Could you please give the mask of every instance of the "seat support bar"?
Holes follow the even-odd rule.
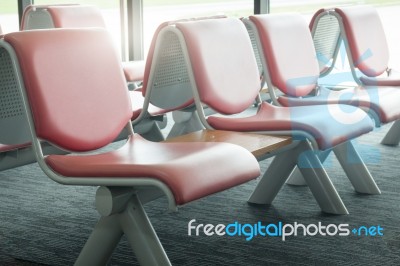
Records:
[[[167,256],[148,218],[138,197],[134,195],[131,199],[125,212],[121,214],[119,218],[121,226],[141,266],[152,265],[156,266],[171,265]]]
[[[87,241],[74,265],[76,266],[91,265],[106,265],[110,258],[115,248],[118,244],[123,234],[118,221],[115,217],[115,216],[101,217]]]

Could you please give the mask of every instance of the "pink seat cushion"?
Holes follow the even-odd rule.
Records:
[[[243,131],[286,131],[299,130],[311,134],[317,142],[321,150],[329,149],[341,143],[369,132],[374,128],[371,120],[366,113],[360,109],[347,105],[335,105],[332,109],[328,105],[293,107],[290,108],[273,106],[263,101],[257,114],[250,117],[236,118],[209,116],[208,123],[213,127],[220,130]],[[340,116],[340,112],[345,113]],[[348,116],[349,112],[352,116]]]
[[[369,87],[368,89],[361,87],[346,89],[338,91],[329,90],[321,86],[319,95],[303,98],[291,98],[283,96],[278,99],[280,103],[285,106],[304,106],[322,104],[347,104],[363,108],[368,110],[370,109],[379,115],[380,122],[384,124],[400,119],[399,101],[400,97],[400,89],[395,87]]]
[[[115,151],[97,155],[76,156],[60,155],[51,155],[46,158],[48,165],[60,175],[72,177],[114,177],[124,178],[147,177],[159,180],[167,185],[171,190],[175,197],[177,204],[183,204],[222,190],[232,187],[257,177],[260,173],[258,162],[247,150],[235,145],[224,143],[173,143],[159,143],[146,141],[138,135],[133,135],[124,146]]]
[[[387,42],[382,23],[376,9],[370,6],[355,6],[351,7],[334,8],[335,10],[342,18],[343,23],[351,52],[351,54],[355,67],[356,67],[367,76],[373,77],[381,75],[388,68],[389,54]]]
[[[35,124],[35,129],[38,137],[69,151],[85,151],[99,148],[114,140],[130,120],[132,116],[132,110],[125,79],[121,67],[120,60],[109,35],[104,29],[55,29],[49,30],[16,32],[5,35],[5,40],[12,45],[17,55],[20,65]]]
[[[143,81],[144,77],[145,65],[145,61],[130,61],[128,62],[123,62],[123,64],[122,64],[126,80],[129,82],[132,82]]]
[[[272,15],[260,15],[250,16],[250,20],[254,23],[257,29],[265,58],[267,62],[269,74],[272,84],[287,95],[299,97],[307,95],[316,88],[319,74],[319,65],[316,59],[316,54],[310,31],[306,22],[302,16],[298,14],[276,14]]]
[[[201,101],[220,113],[227,114],[238,113],[243,111],[251,105],[257,96],[260,89],[259,71],[248,34],[244,25],[240,20],[232,18],[223,18],[219,19],[211,19],[198,21],[191,23],[177,23],[176,26],[182,33],[185,39],[197,87]]]

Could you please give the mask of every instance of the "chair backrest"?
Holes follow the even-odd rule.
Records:
[[[304,18],[298,14],[279,14],[275,15],[254,15],[249,18],[255,25],[257,29],[266,63],[272,85],[278,88],[285,94],[298,97],[307,95],[316,88],[319,75],[319,66],[311,36],[308,26]]]
[[[153,105],[168,110],[182,109],[193,104],[193,96],[190,83],[189,74],[188,74],[181,43],[176,35],[168,33],[164,34],[160,34],[166,26],[174,25],[179,22],[184,22],[201,20],[225,18],[225,16],[219,16],[203,17],[177,20],[165,22],[159,25],[154,34],[147,56],[142,89],[143,96],[145,96],[148,89],[157,92],[151,94],[150,101]],[[153,77],[150,78],[151,72]]]
[[[333,10],[327,9],[319,9],[313,16],[310,22],[309,27],[312,35],[320,69],[320,75],[323,76],[327,75],[334,67],[339,50],[342,39],[341,34],[340,24],[337,17],[333,14]]]
[[[108,33],[102,29],[52,29],[54,30],[26,31],[6,34],[4,40],[14,48],[19,63],[37,137],[68,151],[88,151],[102,147],[113,141],[130,120],[132,114],[131,105],[124,77],[117,52]]]
[[[383,26],[378,13],[375,8],[368,6],[353,6],[349,7],[335,8],[336,13],[340,15],[343,25],[343,29],[351,55],[354,66],[367,76],[372,77],[378,76],[385,72],[388,67],[389,57],[389,50]]]
[[[224,18],[222,19],[213,19],[197,21],[176,23],[176,28],[180,31],[183,36],[190,59],[191,65],[200,99],[204,103],[213,109],[224,114],[232,114],[242,112],[252,104],[259,93],[260,87],[259,73],[256,60],[253,52],[252,45],[244,25],[240,20],[232,18]]]
[[[73,28],[96,27],[105,28],[106,26],[104,19],[99,8],[95,6],[83,5],[42,5],[34,6],[35,5],[26,7],[23,16],[21,26],[21,30],[41,29],[56,28]]]

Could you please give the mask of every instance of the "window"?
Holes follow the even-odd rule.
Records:
[[[18,5],[17,1],[1,1],[0,6],[0,23],[3,33],[13,32],[19,30],[18,21]]]

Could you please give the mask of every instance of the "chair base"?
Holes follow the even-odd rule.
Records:
[[[376,195],[381,193],[372,176],[351,142],[350,141],[336,146],[333,150],[339,162],[344,170],[346,174],[353,186],[356,192],[366,194]],[[302,175],[300,171],[295,168],[286,183],[290,185],[301,186],[307,184]],[[329,154],[329,152],[324,152],[319,154],[319,158],[321,162],[324,162]]]
[[[306,182],[320,207],[323,212],[335,214],[349,214],[345,206],[324,169],[320,161],[310,145],[307,141],[301,141],[298,146],[287,152],[275,156],[275,157],[271,164],[261,179],[248,201],[249,203],[262,204],[271,204],[277,194],[288,178],[295,166],[297,165]]]
[[[115,210],[116,213],[110,211],[109,215],[105,215],[104,211],[100,211],[103,215],[98,222],[75,263],[75,265],[106,265],[110,258],[121,237],[125,234],[140,265],[171,265],[169,260],[150,222],[139,198],[132,190],[125,189],[126,193],[113,193],[121,188],[110,188],[100,187],[98,191],[103,190],[109,190],[111,196],[105,199],[103,193],[97,193],[96,198],[96,204],[101,201],[101,204],[112,205],[109,210]],[[121,207],[123,207],[123,211],[117,212]]]
[[[339,162],[344,170],[346,174],[353,186],[356,192],[366,194],[376,195],[381,194],[381,192],[367,168],[362,159],[359,155],[350,141],[336,146],[333,150]]]

